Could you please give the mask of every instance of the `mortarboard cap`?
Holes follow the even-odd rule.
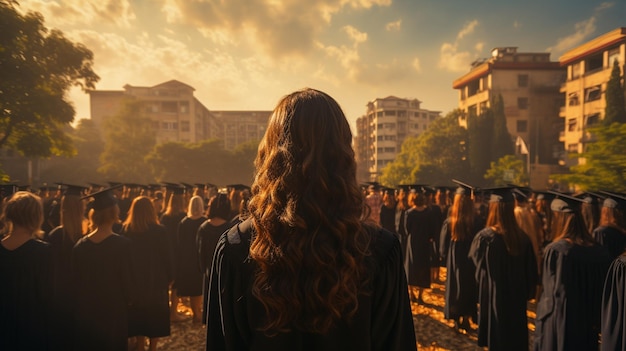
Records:
[[[536,196],[535,198],[538,200],[552,201],[555,197],[556,196],[552,193],[546,190],[547,191],[534,191],[534,193]]]
[[[64,183],[55,183],[59,185],[63,188],[63,195],[69,195],[82,196],[83,192],[89,188],[84,186],[83,186]]]
[[[501,187],[481,189],[490,194],[489,202],[514,202],[513,187]]]
[[[584,201],[583,199],[573,196],[553,191],[547,191],[556,197],[552,200],[550,208],[554,212],[562,212],[567,213],[574,212]]]
[[[603,204],[603,207],[614,208],[622,210],[626,208],[626,196],[625,196],[611,192],[604,191],[600,191],[601,194],[606,195],[606,199],[605,197]]]
[[[112,190],[116,189],[123,186],[123,184],[118,184],[118,185],[110,187],[83,197],[80,199],[94,198],[92,208],[95,210],[101,210],[117,205],[118,201],[114,194]]]
[[[114,181],[107,181],[107,182],[109,185],[111,189],[115,187],[116,188],[117,188],[121,185],[123,185],[122,183]]]
[[[251,189],[249,186],[241,184],[233,184],[225,186],[230,189],[234,189],[239,191],[244,190],[249,190]]]
[[[455,191],[456,194],[463,195],[468,194],[468,195],[476,189],[477,188],[459,180],[453,179],[452,178],[452,182],[456,183],[458,186]]]
[[[184,194],[185,190],[185,189],[182,185],[175,183],[167,182],[163,182],[164,185],[168,192],[171,192],[176,195],[180,195]]]

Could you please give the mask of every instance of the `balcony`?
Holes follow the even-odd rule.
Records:
[[[564,131],[560,131],[559,134],[559,142],[564,142],[565,140],[565,133]]]

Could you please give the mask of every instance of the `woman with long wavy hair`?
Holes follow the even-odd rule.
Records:
[[[168,290],[174,274],[173,269],[173,261],[169,244],[169,240],[165,227],[159,224],[156,210],[151,200],[145,196],[138,196],[133,199],[126,219],[123,224],[122,234],[132,241],[133,280],[137,298],[129,310],[129,336],[133,339],[131,343],[133,350],[144,350],[146,337],[149,337],[149,350],[156,350],[158,338],[170,335],[170,323]]]
[[[256,170],[249,207],[250,217],[232,228],[220,238],[214,257],[210,290],[207,330],[207,350],[304,350],[413,350],[417,347],[398,240],[388,231],[365,224],[362,220],[364,209],[363,200],[356,178],[356,168],[350,127],[338,103],[325,93],[311,89],[304,89],[286,96],[279,102],[270,119],[266,133],[260,144],[255,162]]]
[[[612,260],[621,255],[626,249],[626,220],[624,217],[624,209],[626,209],[626,199],[623,199],[613,194],[608,196],[603,202],[599,222],[599,226],[593,230],[592,234],[596,241],[608,249]]]
[[[476,234],[472,242],[469,254],[477,268],[475,274],[479,291],[478,332],[478,345],[494,350],[522,350],[527,351],[529,346],[526,310],[527,310],[527,301],[534,297],[538,278],[537,264],[533,248],[530,240],[517,224],[514,214],[514,199],[511,188],[491,189],[486,227]]]
[[[477,285],[474,277],[475,265],[468,256],[470,246],[475,235],[481,228],[475,214],[474,205],[469,188],[461,186],[457,189],[448,218],[443,222],[440,238],[440,253],[446,263],[447,275],[445,286],[445,300],[444,315],[446,319],[453,319],[457,330],[470,331],[471,327],[468,319],[477,320]]]

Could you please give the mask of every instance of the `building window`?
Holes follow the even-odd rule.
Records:
[[[377,141],[383,141],[384,139],[382,135],[378,135],[377,137]]]
[[[596,113],[594,114],[588,115],[584,117],[584,123],[585,127],[589,127],[594,125],[597,124],[600,120],[600,113]]]
[[[176,122],[162,122],[162,129],[169,130],[174,130],[178,129],[178,123]]]
[[[518,77],[518,87],[528,87],[529,77],[527,74],[519,74]]]
[[[384,148],[382,147],[378,147],[377,150],[378,153],[382,153],[384,150]]]
[[[580,104],[579,100],[579,96],[578,92],[573,92],[568,94],[568,105],[571,106],[576,106]]]
[[[394,116],[396,115],[396,111],[394,110],[385,110],[384,113],[385,116]]]
[[[184,132],[189,132],[190,130],[190,122],[188,121],[181,121],[181,131]]]
[[[577,62],[572,65],[572,79],[576,79],[580,77],[581,73],[581,66],[582,68],[581,62]]]
[[[585,89],[585,102],[588,102],[598,100],[601,98],[601,85],[597,85],[592,87],[588,88]]]
[[[618,47],[616,48],[610,49],[608,52],[608,61],[607,63],[608,67],[613,67],[615,61],[620,62],[619,60],[620,48]]]
[[[179,104],[179,112],[182,114],[187,114],[189,111],[189,105],[188,101],[180,101]]]
[[[518,100],[518,108],[522,110],[524,110],[528,109],[528,98],[526,97],[518,97],[517,102]]]
[[[434,121],[437,117],[437,115],[431,115],[429,118],[430,121]]]
[[[591,56],[586,60],[585,70],[586,74],[603,68],[603,57],[602,53],[598,53],[598,54]]]
[[[572,119],[568,119],[567,126],[567,130],[570,132],[576,131],[577,123],[577,122],[576,118],[570,118]]]
[[[162,104],[162,112],[167,113],[177,113],[178,111],[178,106],[177,102],[163,101]]]
[[[393,153],[395,152],[395,148],[393,147],[385,147],[384,150],[384,152],[389,153]]]
[[[571,153],[577,153],[578,151],[578,144],[568,144],[567,149],[568,152]]]
[[[528,121],[526,120],[518,120],[517,122],[517,126],[516,126],[518,134],[519,133],[526,133],[528,129]]]

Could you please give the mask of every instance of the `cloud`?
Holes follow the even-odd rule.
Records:
[[[392,31],[399,31],[401,28],[402,20],[398,20],[394,22],[387,23],[385,27],[386,30],[391,32]]]
[[[473,33],[475,29],[479,24],[478,20],[472,20],[465,25],[458,33],[454,43],[449,43],[445,42],[441,45],[438,66],[440,68],[452,72],[464,72],[468,70],[472,61],[479,55],[483,48],[484,44],[483,42],[479,42],[474,45],[475,54],[468,51],[463,51],[459,50],[460,42],[467,36]]]
[[[591,17],[587,19],[577,22],[575,25],[573,33],[564,37],[558,39],[556,44],[546,49],[546,51],[556,54],[558,56],[566,51],[575,47],[589,40],[596,30],[596,22],[603,11],[613,7],[614,3],[610,2],[603,2],[595,8]]]
[[[421,64],[419,58],[415,57],[412,62],[412,66],[415,70],[417,73],[421,72]]]
[[[306,55],[316,48],[319,35],[330,26],[332,18],[346,7],[359,10],[367,10],[374,6],[389,6],[392,0],[347,0],[301,1],[255,0],[209,0],[199,1],[177,0],[165,0],[161,9],[168,22],[193,26],[208,39],[218,43],[246,44],[254,51],[261,51],[275,59]]]
[[[62,26],[84,24],[105,23],[112,24],[126,28],[130,27],[136,16],[128,0],[73,0],[55,1],[33,0],[19,2],[23,10],[40,12],[48,23],[55,27]]]

